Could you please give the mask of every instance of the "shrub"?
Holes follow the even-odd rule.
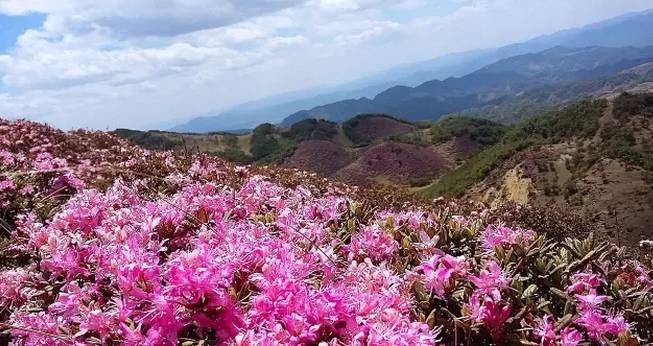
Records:
[[[437,144],[442,143],[447,141],[454,137],[468,136],[473,140],[483,145],[491,145],[499,142],[506,132],[506,126],[488,120],[466,117],[450,117],[439,121],[431,127],[432,143]]]
[[[639,94],[623,93],[614,100],[614,114],[618,119],[622,119],[637,115],[643,116],[647,118],[653,118],[653,94],[649,93]]]
[[[253,162],[253,158],[241,150],[232,148],[230,148],[223,151],[216,152],[212,154],[228,161],[240,164],[249,164]]]
[[[255,128],[252,134],[250,151],[254,160],[257,161],[265,159],[280,149],[279,141],[274,136],[275,130],[273,124],[263,124]]]
[[[362,134],[358,131],[359,121],[370,118],[378,118],[378,117],[390,119],[401,123],[408,124],[412,123],[405,121],[386,114],[360,114],[355,117],[348,120],[342,123],[343,132],[354,144],[358,146],[362,146],[369,145],[373,140]]]
[[[238,138],[236,135],[230,134],[223,134],[222,137],[223,144],[228,148],[231,149],[236,149],[238,146]]]
[[[306,119],[291,125],[290,130],[291,138],[296,141],[311,140],[325,140],[333,138],[338,132],[336,123],[330,121],[319,119]]]

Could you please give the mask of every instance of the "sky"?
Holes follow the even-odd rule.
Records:
[[[523,41],[536,36],[592,23],[630,12],[653,8],[652,0],[183,0],[0,0],[0,116],[26,118],[48,123],[64,129],[77,128],[110,129],[118,127],[146,128],[183,122],[193,115],[219,111],[240,103],[290,91],[348,82],[397,65],[429,59],[453,52],[492,47]]]

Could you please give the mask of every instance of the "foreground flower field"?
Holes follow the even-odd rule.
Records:
[[[211,157],[144,151],[106,133],[81,131],[66,133],[35,123],[0,121],[0,226],[3,238],[0,256],[0,342],[21,345],[211,345],[481,345],[485,344],[568,345],[596,344],[637,345],[653,341],[653,281],[650,264],[628,259],[622,250],[591,237],[555,241],[536,231],[503,224],[492,210],[467,208],[455,203],[413,206],[382,203],[371,193],[327,182],[309,174],[290,170],[237,167]]]

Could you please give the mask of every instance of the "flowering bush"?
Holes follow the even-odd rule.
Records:
[[[121,344],[130,345],[224,344],[229,345],[410,345],[509,344],[578,345],[585,342],[630,345],[653,341],[653,283],[649,266],[625,258],[615,246],[594,239],[553,241],[533,231],[503,226],[483,209],[456,216],[456,203],[382,210],[381,204],[350,187],[328,183],[304,172],[258,167],[236,167],[212,157],[176,155],[170,152],[147,152],[104,133],[82,132],[63,133],[33,122],[0,122],[0,211],[6,242],[2,249],[4,267],[0,271],[0,328],[5,329],[4,341],[19,345]]]

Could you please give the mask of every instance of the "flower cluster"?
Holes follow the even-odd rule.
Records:
[[[140,150],[106,133],[79,131],[66,133],[25,121],[0,121],[0,208],[2,219],[0,284],[0,321],[5,332],[0,341],[20,345],[120,344],[129,345],[371,345],[506,344],[517,342],[572,346],[586,342],[631,344],[652,340],[651,274],[647,265],[613,259],[614,247],[588,237],[584,241],[571,239],[562,246],[532,232],[487,221],[487,208],[461,215],[453,204],[385,210],[359,190],[326,182],[302,172],[262,167],[235,167],[216,158]]]
[[[415,268],[418,272],[423,273],[423,281],[426,288],[432,291],[438,296],[442,298],[446,295],[450,293],[455,286],[457,279],[466,278],[469,265],[464,257],[465,256],[455,257],[445,254],[442,254],[434,256]]]
[[[609,301],[610,297],[605,295],[601,295],[597,292],[601,285],[602,281],[596,274],[588,273],[579,273],[572,276],[573,284],[569,287],[567,291],[575,296],[579,312],[576,323],[584,328],[593,341],[602,341],[606,336],[613,337],[629,331],[630,327],[626,322],[622,314],[618,313],[613,313],[607,314],[602,307],[603,303]]]
[[[378,225],[372,225],[353,235],[351,240],[351,244],[346,247],[346,251],[351,255],[356,257],[369,258],[377,262],[390,260],[395,256],[398,251],[398,243]]]
[[[499,246],[506,247],[522,243],[529,243],[534,239],[535,235],[532,230],[515,229],[498,225],[488,225],[481,237],[482,244],[487,249],[492,250]]]

